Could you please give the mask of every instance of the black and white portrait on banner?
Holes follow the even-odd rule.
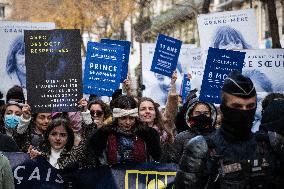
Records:
[[[256,23],[256,18],[253,9],[244,9],[246,10],[230,11],[220,12],[208,14],[202,14],[198,16],[197,20],[201,46],[202,52],[207,51],[210,47],[229,50],[236,49],[259,49],[258,41],[258,37]]]
[[[1,38],[0,49],[1,49],[0,56],[1,63],[0,64],[0,76],[2,83],[0,86],[0,91],[5,95],[9,89],[14,85],[18,85],[24,88],[24,91],[26,91],[26,71],[25,60],[24,37],[24,30],[46,30],[55,28],[55,24],[50,22],[20,22],[6,21],[2,21],[0,24],[0,40]]]
[[[167,96],[170,89],[170,84],[171,78],[160,74],[155,73],[151,71],[150,70],[155,49],[155,44],[146,43],[142,43],[142,70],[143,84],[145,85],[145,89],[143,92],[143,96],[150,97],[162,106],[164,106],[166,102]],[[194,48],[197,46],[190,44],[184,44],[181,48],[176,71],[177,69],[178,78],[176,82],[176,86],[178,94],[179,93],[181,93],[181,86],[183,78],[183,74],[187,73],[189,68],[190,58],[190,52],[189,54],[190,49]]]
[[[261,49],[257,50],[243,50],[243,52],[246,52],[245,60],[245,64],[242,71],[243,74],[251,78],[257,91],[258,103],[256,114],[256,120],[260,121],[261,117],[261,103],[264,97],[268,94],[272,92],[278,92],[283,93],[284,91],[284,51],[283,49]],[[253,129],[256,131],[258,129],[258,125],[255,125]]]

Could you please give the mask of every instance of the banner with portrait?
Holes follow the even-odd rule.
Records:
[[[4,98],[9,88],[13,87],[14,85],[18,85],[24,88],[26,94],[26,68],[25,63],[24,40],[24,30],[47,30],[55,28],[55,24],[51,22],[26,22],[4,21],[0,21],[0,42],[1,40],[0,47],[1,51],[0,52],[0,76],[1,80],[0,91],[4,94]]]
[[[200,45],[203,53],[205,53],[204,56],[206,56],[206,51],[211,47],[215,48],[232,50],[233,49],[259,49],[258,41],[258,37],[256,23],[256,17],[253,9],[244,9],[246,10],[229,11],[198,15],[197,21],[200,39]]]
[[[284,49],[261,49],[259,50],[242,50],[246,53],[245,60],[245,64],[243,70],[243,74],[251,78],[256,88],[256,92],[264,92],[268,93],[273,92],[284,92]]]
[[[143,90],[143,96],[150,97],[156,102],[163,106],[167,103],[166,102],[167,97],[170,87],[170,82],[171,78],[160,74],[155,73],[151,71],[150,71],[154,54],[155,48],[155,44],[151,43],[143,43],[142,46],[142,71],[143,85],[145,86],[145,90]],[[183,74],[184,74],[188,73],[190,61],[190,50],[196,47],[195,45],[189,44],[183,44],[181,47],[179,56],[176,68],[177,72],[177,78],[178,76],[176,83],[177,92],[181,94],[181,87],[183,78]]]
[[[71,112],[78,111],[78,103],[82,96],[82,77],[81,46],[80,42],[81,38],[79,30],[74,29],[72,30],[26,30],[24,34],[26,55],[27,79],[27,94],[28,100],[33,112]]]
[[[257,92],[257,108],[255,116],[255,122],[252,130],[257,132],[261,119],[262,104],[261,106],[262,101],[268,94],[273,92],[282,93],[284,92],[284,53],[284,49],[261,49],[257,50],[242,50],[242,52],[246,52],[245,60],[245,64],[242,71],[243,75],[249,77],[253,82]]]

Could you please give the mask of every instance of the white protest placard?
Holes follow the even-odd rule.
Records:
[[[253,9],[244,9],[246,10],[231,11],[221,12],[206,14],[202,14],[198,16],[197,20],[201,46],[202,52],[207,51],[211,47],[215,48],[232,50],[233,49],[258,49],[258,37],[256,23],[256,18]]]
[[[149,97],[151,98],[162,106],[164,106],[166,102],[168,91],[169,93],[170,85],[170,78],[166,76],[159,74],[154,73],[150,70],[155,49],[155,44],[153,43],[143,43],[142,46],[142,70],[143,84],[145,85],[145,89],[143,92],[143,96]],[[178,93],[182,91],[180,91],[183,78],[183,74],[188,73],[190,61],[190,49],[192,49],[196,47],[195,45],[189,44],[184,44],[181,48],[176,71],[177,69],[178,78],[176,82],[177,91]]]
[[[284,92],[284,49],[260,49],[258,50],[243,50],[243,52],[246,52],[245,60],[245,64],[243,70],[243,74],[251,78],[254,83],[257,92]]]
[[[199,91],[200,91],[203,77],[204,69],[204,62],[203,64],[201,53],[201,49],[199,48],[192,48],[194,49],[189,49],[189,58],[190,62],[189,64],[189,68],[188,72],[190,73],[192,77],[190,80],[191,85],[191,89],[197,88],[198,90]]]
[[[5,96],[9,88],[13,87],[13,85],[19,85],[25,89],[26,87],[26,69],[25,65],[24,42],[24,30],[46,30],[55,28],[55,24],[50,22],[24,22],[4,21],[0,21],[0,42],[1,40],[0,47],[1,51],[0,52],[0,75],[1,81],[0,90]]]

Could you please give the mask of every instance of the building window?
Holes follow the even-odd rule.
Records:
[[[5,7],[4,6],[0,6],[0,18],[5,18]]]

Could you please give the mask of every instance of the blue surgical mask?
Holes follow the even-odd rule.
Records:
[[[7,128],[11,128],[12,129],[16,127],[20,122],[20,118],[21,120],[20,116],[17,116],[13,114],[11,115],[6,115],[5,118],[5,125]]]

